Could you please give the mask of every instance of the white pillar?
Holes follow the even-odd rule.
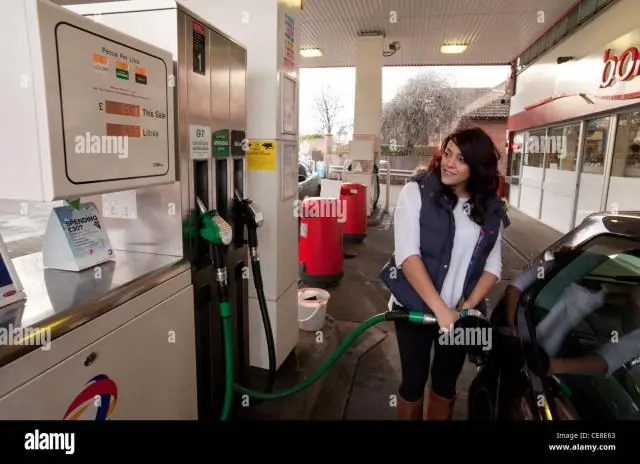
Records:
[[[247,152],[247,194],[263,212],[264,222],[258,233],[260,260],[268,309],[275,340],[278,368],[298,343],[299,333],[297,317],[298,241],[298,221],[293,211],[297,200],[298,158],[298,73],[300,0],[190,0],[184,4],[224,33],[232,37],[247,49],[247,138],[251,141],[268,141],[277,143],[276,160],[274,169],[252,168],[251,153]],[[249,310],[250,364],[255,367],[268,369],[266,339],[253,280],[249,284]],[[283,117],[283,91],[285,83],[294,85],[293,107],[286,108],[287,117]],[[293,127],[283,127],[290,114],[293,114]],[[287,173],[291,178],[287,182]]]
[[[356,47],[356,72],[354,130],[353,142],[350,143],[349,158],[353,161],[352,170],[348,175],[348,181],[361,183],[367,186],[367,193],[371,196],[373,164],[378,159],[380,152],[380,134],[382,111],[382,77],[384,38],[380,36],[366,36],[357,38]],[[371,211],[369,202],[367,202],[369,215]]]

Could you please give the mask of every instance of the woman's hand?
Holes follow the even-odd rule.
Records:
[[[442,311],[436,316],[438,324],[440,329],[447,332],[452,329],[455,323],[460,317],[460,313],[450,308],[446,308],[448,309]]]

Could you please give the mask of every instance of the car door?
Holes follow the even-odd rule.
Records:
[[[554,419],[640,420],[640,240],[601,234],[588,242],[554,267],[525,294],[526,308],[526,330],[541,353],[533,370],[545,368],[547,372],[536,372],[543,380]]]

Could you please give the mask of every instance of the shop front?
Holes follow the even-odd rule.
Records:
[[[589,214],[599,211],[640,210],[640,63],[640,28],[629,32],[579,59],[572,59],[561,64],[548,61],[533,65],[518,77],[518,92],[513,98],[509,129],[514,135],[511,151],[509,201],[512,206],[561,232],[567,232],[580,223]]]

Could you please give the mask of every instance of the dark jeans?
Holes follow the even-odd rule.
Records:
[[[424,391],[428,380],[431,363],[431,347],[435,344],[433,365],[431,369],[431,385],[430,390],[439,396],[449,399],[455,397],[457,380],[465,362],[467,352],[464,348],[439,344],[439,326],[421,325],[404,320],[395,320],[396,335],[400,354],[402,379],[398,394],[406,401],[413,402],[420,400],[424,395]]]

